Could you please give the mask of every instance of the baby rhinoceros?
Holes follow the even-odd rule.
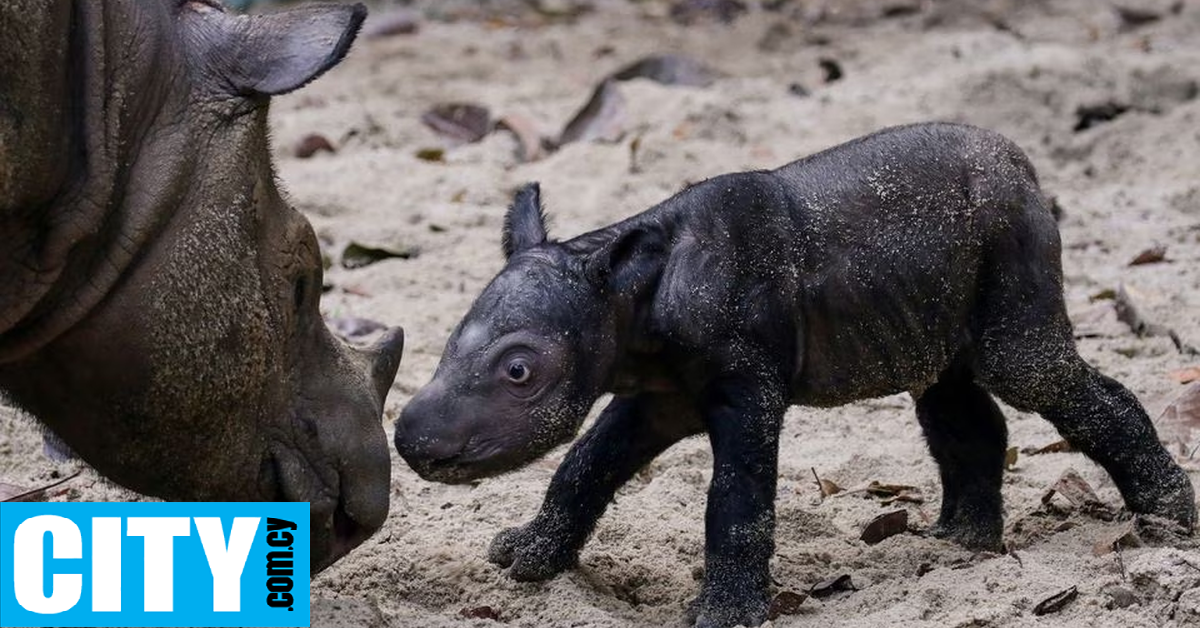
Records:
[[[722,175],[691,186],[653,208],[613,225],[561,242],[547,239],[536,183],[520,190],[508,214],[503,237],[507,265],[478,298],[451,337],[435,376],[402,411],[394,441],[401,456],[426,479],[457,483],[514,469],[573,437],[595,399],[607,391],[615,397],[558,468],[540,511],[529,524],[497,535],[488,556],[519,580],[544,580],[570,567],[615,490],[651,459],[685,436],[707,432],[715,458],[706,511],[705,581],[690,613],[698,626],[757,625],[766,619],[780,425],[788,404],[827,406],[908,390],[941,476],[944,497],[934,533],[972,548],[999,550],[1002,542],[1001,479],[1006,446],[1006,425],[992,395],[1021,410],[1039,413],[1111,475],[1130,510],[1170,518],[1190,531],[1197,521],[1193,486],[1157,439],[1151,422],[1134,395],[1078,357],[1062,294],[1059,233],[1029,161],[1013,143],[992,132],[958,124],[924,124],[888,129],[773,170]]]

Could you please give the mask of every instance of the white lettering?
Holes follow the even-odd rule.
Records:
[[[122,587],[121,578],[121,553],[122,547],[121,518],[98,517],[92,519],[92,611],[97,612],[120,612]]]
[[[50,532],[52,557],[56,559],[82,558],[82,540],[80,530],[71,520],[56,515],[40,515],[28,519],[19,524],[14,535],[14,575],[15,598],[20,605],[31,612],[42,614],[57,614],[71,609],[80,600],[82,589],[82,574],[67,574],[57,573],[52,576],[52,591],[49,597],[45,596],[43,588],[44,570],[43,557],[45,533]]]
[[[213,611],[218,612],[240,612],[240,579],[260,521],[258,517],[234,517],[228,546],[226,546],[221,520],[216,517],[195,517],[195,524],[213,576]]]
[[[131,517],[127,519],[127,536],[144,536],[144,611],[149,612],[171,612],[173,608],[173,554],[174,536],[190,536],[190,519],[185,517],[157,517],[153,518]]]

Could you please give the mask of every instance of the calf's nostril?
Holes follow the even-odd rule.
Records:
[[[451,462],[462,455],[466,443],[452,434],[438,428],[440,421],[421,413],[421,399],[413,400],[402,412],[395,424],[394,443],[398,454],[411,466],[419,470],[433,465]]]

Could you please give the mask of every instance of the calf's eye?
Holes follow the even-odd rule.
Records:
[[[510,381],[515,384],[524,384],[528,382],[532,374],[532,370],[524,360],[517,359],[509,363],[507,369],[507,375]]]

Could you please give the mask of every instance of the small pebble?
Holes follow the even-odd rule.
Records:
[[[1114,585],[1106,588],[1104,592],[1110,597],[1105,606],[1109,609],[1126,608],[1132,605],[1140,603],[1140,599],[1137,594],[1133,591],[1124,587]]]

